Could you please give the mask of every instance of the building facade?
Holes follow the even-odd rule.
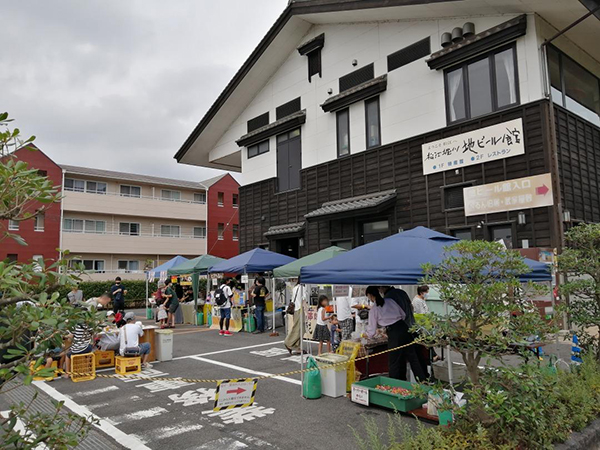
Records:
[[[207,211],[208,223],[210,224],[207,229],[207,253],[216,256],[227,259],[239,254],[239,184],[229,173],[203,182],[207,188],[208,196]]]
[[[178,162],[239,170],[242,174],[240,193],[240,251],[260,246],[299,257],[331,245],[351,248],[421,224],[465,239],[501,240],[509,247],[529,250],[561,248],[565,229],[581,221],[600,222],[600,49],[593,44],[600,35],[600,21],[580,1],[512,2],[497,0],[440,1],[369,0],[357,2],[292,1],[177,153]],[[576,27],[569,25],[587,15]]]

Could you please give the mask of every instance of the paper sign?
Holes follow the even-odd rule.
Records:
[[[553,202],[552,180],[551,173],[541,175],[470,187],[463,189],[465,212],[465,216],[469,216],[516,210],[521,210],[538,207],[552,206]]]
[[[369,406],[369,391],[367,388],[353,384],[351,388],[351,401],[362,405]]]
[[[347,297],[349,294],[349,286],[341,285],[335,285],[333,289],[333,296],[336,297]]]
[[[212,284],[213,286],[217,286],[218,282],[219,281],[215,278],[212,279]]]
[[[249,278],[247,274],[244,274],[243,276],[242,274],[241,281],[243,284],[247,284],[249,280]]]
[[[525,149],[523,139],[523,133],[522,118],[510,121],[427,143],[422,145],[423,173],[424,175],[446,171],[506,158],[518,155],[525,154]]]
[[[214,411],[219,411],[224,409],[245,408],[243,407],[253,406],[257,384],[257,379],[234,379],[230,380],[223,380],[218,382],[215,397]]]

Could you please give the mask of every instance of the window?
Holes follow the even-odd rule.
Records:
[[[197,227],[194,227],[193,230],[193,237],[196,238],[205,239],[206,237],[206,226],[201,226]]]
[[[130,272],[135,271],[139,271],[139,261],[131,260],[130,261],[126,260],[119,260],[118,263],[118,270],[121,271]]]
[[[588,71],[571,59],[553,47],[548,47],[548,61],[552,90],[552,97],[554,102],[583,117],[596,125],[600,126],[600,80]]]
[[[238,208],[239,206],[239,196],[237,193],[233,193],[232,196],[232,204],[233,208]]]
[[[10,263],[14,263],[17,262],[18,258],[18,254],[7,254],[6,260]]]
[[[239,237],[239,225],[237,224],[233,224],[232,227],[233,239],[234,241],[238,241]]]
[[[269,140],[265,140],[265,141],[259,143],[251,146],[247,148],[248,158],[251,158],[268,152],[269,150]]]
[[[514,46],[495,51],[478,60],[468,62],[446,72],[445,79],[446,102],[448,122],[453,122],[476,117],[514,105],[518,103],[518,85],[516,61],[516,51]]]
[[[33,270],[36,272],[41,272],[44,261],[43,255],[34,255],[32,256]]]
[[[313,75],[319,75],[319,77],[322,77],[321,51],[322,49],[318,49],[306,55],[308,56],[308,79],[310,83]]]
[[[464,208],[464,200],[463,189],[466,187],[472,186],[472,183],[466,183],[464,184],[456,185],[447,187],[443,187],[443,198],[444,210],[452,210]]]
[[[180,226],[168,225],[161,225],[161,236],[166,237],[180,237]]]
[[[86,193],[100,194],[105,195],[107,191],[107,184],[103,182],[90,181],[86,181]]]
[[[508,224],[504,225],[491,226],[488,228],[489,232],[489,236],[490,240],[498,242],[499,241],[504,243],[508,249],[513,249],[513,234],[512,225]]]
[[[141,187],[135,186],[125,185],[121,185],[120,188],[120,195],[122,196],[129,197],[133,197],[140,198],[141,196]]]
[[[162,200],[171,201],[179,201],[181,197],[181,195],[180,191],[166,190],[161,190],[161,198]]]
[[[301,98],[297,96],[297,98],[286,103],[276,108],[276,120],[279,120],[301,110]]]
[[[34,231],[39,232],[43,232],[45,227],[45,213],[43,212],[38,212],[36,216],[35,217]]]
[[[224,193],[222,192],[218,192],[218,206],[224,206]]]
[[[106,222],[104,221],[90,220],[86,220],[85,219],[84,224],[85,233],[101,234],[105,233],[106,229]]]
[[[206,192],[202,192],[200,193],[194,193],[194,203],[206,204]]]
[[[139,236],[140,234],[140,230],[141,228],[140,223],[134,223],[120,222],[119,225],[119,235]]]
[[[47,171],[45,170],[37,170],[37,174],[40,176],[45,177],[47,176]]]
[[[379,97],[376,97],[365,101],[366,134],[366,147],[367,149],[381,145],[380,110]]]
[[[11,231],[18,231],[19,229],[20,223],[17,221],[10,219],[9,218],[8,230]]]
[[[354,71],[344,76],[339,78],[339,91],[340,93],[365,82],[374,78],[374,67],[373,63]]]
[[[350,153],[349,126],[349,110],[347,109],[337,111],[336,116],[337,144],[337,153],[338,157],[349,155]]]
[[[464,228],[460,229],[455,229],[451,231],[452,236],[462,240],[472,240],[472,229],[470,228]]]
[[[65,190],[79,192],[84,192],[85,190],[85,181],[66,178],[65,181]]]
[[[367,222],[362,224],[362,244],[367,244],[384,238],[389,235],[389,220],[379,220],[377,221]]]
[[[84,266],[84,270],[91,272],[103,273],[105,269],[104,265],[106,261],[102,260],[96,260],[87,259],[83,260],[70,260],[70,267],[75,267],[73,266],[81,264]]]
[[[321,59],[321,50],[324,46],[325,35],[323,33],[314,37],[298,47],[297,49],[300,55],[308,57],[308,81],[311,82],[312,76],[318,74],[320,78],[322,72]]]
[[[63,221],[63,230],[66,232],[77,232],[82,233],[84,230],[84,221],[80,219],[71,219],[65,218]]]
[[[425,57],[431,53],[430,44],[430,36],[424,39],[408,46],[394,53],[390,54],[387,58],[388,72],[392,71],[410,63]]]
[[[249,133],[260,128],[269,124],[269,112],[260,115],[254,118],[247,121],[247,133]]]
[[[86,233],[90,233],[101,234],[105,233],[106,229],[106,221],[87,220],[66,218],[63,221],[63,231],[67,232]]]
[[[279,192],[287,191],[300,188],[301,180],[300,175],[300,171],[302,167],[301,142],[300,129],[298,128],[287,133],[283,133],[277,136],[277,188]]]
[[[224,223],[219,223],[218,226],[218,240],[223,240],[224,238]]]

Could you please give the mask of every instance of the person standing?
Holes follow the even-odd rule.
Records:
[[[127,293],[127,291],[121,283],[121,278],[116,276],[115,280],[115,284],[111,287],[110,292],[113,302],[113,311],[115,314],[120,311],[124,312],[125,308],[125,296]]]
[[[179,306],[179,299],[176,290],[173,286],[170,279],[165,280],[165,286],[166,286],[164,295],[168,300],[168,314],[166,328],[175,328],[175,314]]]
[[[294,306],[293,317],[293,323],[284,341],[284,345],[290,354],[300,352],[301,339],[301,335],[304,331],[301,326],[303,321],[301,315],[303,312],[303,305],[305,294],[304,286],[296,280],[296,284],[293,289],[292,294],[292,302]]]
[[[351,340],[351,335],[354,330],[354,320],[352,314],[352,309],[351,305],[352,301],[352,287],[349,287],[349,292],[347,297],[336,297],[337,315],[337,319],[339,323],[339,327],[341,330],[341,336],[342,340]]]
[[[230,326],[233,292],[231,286],[234,281],[230,278],[225,278],[220,287],[215,293],[215,302],[220,310],[220,323],[219,321],[220,328],[219,335],[229,337],[233,335],[229,330]]]
[[[417,295],[413,298],[412,303],[413,309],[415,314],[425,314],[429,313],[429,309],[426,301],[429,295],[429,287],[426,285],[422,285],[417,288]]]
[[[255,282],[251,296],[253,300],[255,308],[255,315],[257,323],[257,330],[253,333],[263,333],[265,330],[265,318],[264,314],[266,306],[266,297],[269,292],[265,285],[266,282],[264,277],[258,277]]]
[[[80,290],[78,285],[74,285],[71,290],[67,295],[67,297],[69,301],[72,306],[83,303],[83,294],[82,290]]]

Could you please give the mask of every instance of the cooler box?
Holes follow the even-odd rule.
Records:
[[[156,336],[156,343],[157,347],[156,352],[156,358],[160,361],[169,361],[173,359],[173,330],[161,330],[155,330]]]
[[[319,367],[321,376],[321,384],[322,394],[333,398],[345,396],[346,390],[347,365],[341,363],[345,363],[349,360],[348,356],[331,353],[326,353],[319,356],[315,356],[314,358]],[[332,366],[337,363],[339,365]]]

